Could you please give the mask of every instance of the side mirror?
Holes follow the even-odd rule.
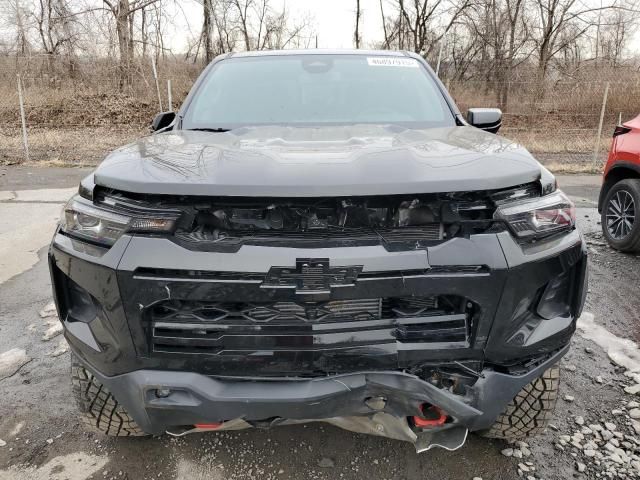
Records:
[[[169,126],[173,122],[176,117],[176,113],[172,111],[170,112],[162,112],[157,114],[154,119],[151,125],[151,131],[157,131]]]
[[[467,112],[467,122],[471,125],[491,133],[497,133],[501,126],[501,121],[502,113],[500,109],[496,108],[469,108]]]

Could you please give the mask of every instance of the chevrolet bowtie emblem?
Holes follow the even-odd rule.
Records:
[[[321,295],[329,296],[332,288],[354,286],[362,266],[329,267],[329,259],[321,258],[297,259],[295,267],[271,267],[260,288],[295,289],[295,294]]]

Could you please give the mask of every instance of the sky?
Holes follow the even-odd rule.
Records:
[[[353,36],[355,24],[355,0],[287,0],[286,5],[293,15],[304,15],[307,11],[314,19],[320,48],[354,48]],[[383,40],[382,24],[378,0],[361,0],[361,36],[365,44]]]
[[[292,19],[310,16],[315,30],[318,36],[318,48],[353,48],[353,39],[355,16],[355,0],[270,0],[273,8],[279,11],[284,5]],[[361,0],[361,37],[365,45],[381,41],[383,37],[379,0]],[[202,19],[202,5],[195,0],[180,0],[180,11],[174,15],[176,25],[174,33],[180,32],[189,23],[192,29],[200,28]],[[175,36],[171,46],[178,52],[181,50],[181,42],[179,36]],[[185,17],[190,18],[188,23]]]

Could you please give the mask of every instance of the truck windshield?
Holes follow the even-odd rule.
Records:
[[[351,55],[285,55],[230,58],[220,61],[211,69],[198,88],[184,115],[183,129],[229,129],[244,126],[273,125],[306,126],[369,124],[398,124],[411,128],[455,126],[455,119],[442,94],[427,71],[417,60],[407,57]]]

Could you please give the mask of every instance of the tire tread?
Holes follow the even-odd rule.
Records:
[[[142,436],[147,435],[129,415],[123,407],[119,404],[115,398],[97,378],[79,362],[75,355],[72,355],[71,364],[71,372],[72,392],[82,416],[83,423],[91,430],[98,431],[110,436]]]
[[[483,437],[502,439],[509,441],[513,441],[537,435],[544,431],[553,415],[558,397],[559,379],[560,371],[559,367],[555,366],[545,371],[542,376],[534,380],[523,388],[508,405],[490,429],[481,433]]]

